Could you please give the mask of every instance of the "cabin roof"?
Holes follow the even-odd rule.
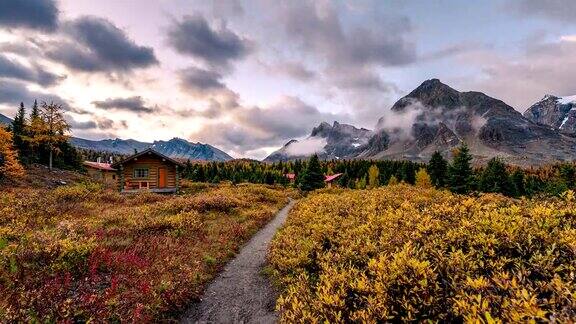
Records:
[[[179,166],[184,166],[184,164],[176,160],[158,152],[151,148],[149,148],[141,152],[137,153],[122,160],[113,164],[112,167],[118,167],[137,158],[141,156],[150,154],[155,155],[167,161]]]
[[[342,175],[342,173],[336,173],[338,174],[329,175],[325,176],[325,180],[323,181],[327,182],[330,182],[336,179]]]
[[[338,174],[329,175],[325,175],[325,182],[331,182],[336,179],[340,177],[343,174],[341,173],[336,173]],[[297,176],[293,173],[289,173],[285,174],[285,177],[291,180],[294,180],[296,177]]]
[[[116,171],[116,169],[112,168],[112,165],[108,163],[102,163],[90,161],[84,161],[83,164],[88,167],[94,168],[99,170],[108,171]]]

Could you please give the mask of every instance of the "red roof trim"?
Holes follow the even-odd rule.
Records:
[[[330,182],[336,179],[342,175],[342,173],[338,173],[333,175],[327,176],[325,176],[325,180],[323,181],[327,182]]]
[[[112,169],[111,164],[105,163],[101,163],[89,161],[85,161],[82,163],[86,166],[101,170],[108,171],[115,171],[117,170],[113,168]]]

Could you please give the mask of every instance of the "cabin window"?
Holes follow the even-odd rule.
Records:
[[[115,180],[116,179],[116,175],[112,175],[112,179]]]
[[[134,178],[148,178],[149,174],[149,169],[145,168],[137,168],[135,169],[134,170]]]

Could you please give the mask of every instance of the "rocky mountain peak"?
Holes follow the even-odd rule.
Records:
[[[264,161],[271,162],[307,158],[306,156],[297,156],[291,155],[290,151],[297,151],[291,146],[292,150],[287,149],[289,145],[300,145],[296,143],[308,144],[316,142],[320,139],[326,143],[323,148],[318,154],[322,159],[336,159],[348,157],[354,154],[362,147],[366,145],[372,134],[370,130],[353,126],[348,124],[340,123],[335,121],[331,126],[328,122],[323,122],[313,128],[311,134],[305,139],[301,141],[291,140],[278,150],[269,155]]]
[[[391,159],[406,159],[426,161],[434,151],[439,151],[449,157],[452,148],[465,141],[470,146],[472,154],[481,161],[485,161],[491,157],[496,156],[507,158],[509,162],[523,164],[536,164],[553,159],[572,159],[576,145],[576,139],[565,136],[547,126],[539,125],[533,122],[540,118],[554,112],[556,127],[564,132],[572,126],[576,127],[576,108],[572,110],[572,104],[576,105],[576,97],[565,97],[547,96],[529,111],[538,118],[527,118],[504,102],[477,91],[460,92],[436,79],[426,81],[394,104],[391,112],[379,119],[379,131],[370,139],[369,144],[357,157],[364,158]],[[383,123],[387,120],[402,120],[401,126],[396,127],[394,122]],[[403,114],[407,109],[416,114]]]
[[[296,143],[299,141],[295,139],[293,139],[289,141],[285,144],[283,145],[286,146],[287,146],[291,144]]]
[[[554,95],[548,94],[547,94],[538,102],[549,101],[556,101],[561,98]]]
[[[313,128],[311,135],[311,136],[315,136],[326,137],[328,132],[330,132],[332,129],[333,128],[329,123],[325,122],[321,122],[318,126]]]
[[[414,104],[419,103],[425,106],[437,107],[442,106],[448,108],[454,108],[461,105],[460,94],[458,91],[443,83],[438,79],[431,79],[425,81],[419,86],[394,104],[392,108],[393,111],[402,111],[407,107]]]
[[[534,104],[524,112],[524,117],[532,121],[543,125],[547,125],[557,129],[565,133],[576,134],[576,96],[572,96],[560,97],[552,95],[546,95],[543,99]]]

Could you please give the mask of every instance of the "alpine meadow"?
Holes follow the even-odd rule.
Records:
[[[576,323],[576,20],[576,3],[572,0],[403,1],[293,0],[267,1],[249,0],[0,0],[0,323]]]

